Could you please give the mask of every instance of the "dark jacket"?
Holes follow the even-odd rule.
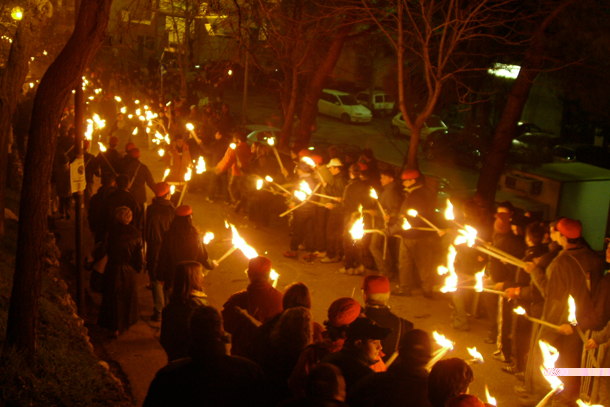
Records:
[[[430,226],[418,217],[414,217],[407,215],[408,210],[413,209],[417,210],[418,214],[431,221],[434,217],[435,199],[430,190],[423,184],[416,184],[404,192],[406,193],[400,209],[400,218],[393,224],[389,227],[389,235],[398,234],[404,238],[409,239],[430,238],[428,237],[436,236],[436,232],[417,230],[403,230],[402,226],[403,222],[402,218],[406,217],[412,228],[430,228]]]
[[[125,174],[130,178],[131,186],[129,189],[138,203],[142,204],[146,202],[146,184],[152,191],[154,187],[155,182],[151,173],[147,166],[136,159],[132,159],[125,168]]]
[[[139,317],[136,273],[140,272],[143,266],[142,241],[139,231],[130,225],[117,224],[112,227],[108,233],[107,244],[108,261],[104,272],[103,295],[97,324],[112,331],[124,332],[138,321]]]
[[[110,220],[114,219],[114,213],[116,209],[123,206],[127,207],[131,210],[132,214],[132,220],[131,224],[139,228],[139,220],[141,216],[141,207],[130,192],[126,190],[117,189],[107,197],[108,218]]]
[[[529,286],[531,282],[530,275],[526,271],[518,267],[514,280],[510,281],[506,281],[504,285],[504,289],[515,287],[522,287],[522,289]],[[522,259],[525,262],[532,262],[536,259],[547,253],[548,253],[548,246],[545,244],[541,244],[534,246],[528,246]]]
[[[346,385],[346,390],[349,392],[356,383],[367,376],[375,373],[372,369],[366,355],[352,345],[348,345],[346,344],[340,351],[332,353],[323,358],[321,362],[331,363],[340,369],[344,377]]]
[[[493,246],[517,258],[523,258],[526,246],[522,237],[514,235],[510,230],[508,233],[494,233],[493,240]],[[504,263],[498,259],[490,256],[486,272],[495,283],[502,282],[507,282],[514,281],[516,273],[516,267],[512,265]]]
[[[398,360],[387,371],[368,376],[356,384],[348,394],[347,401],[351,407],[429,407],[431,405],[428,399],[428,371],[422,366],[409,365]]]
[[[382,349],[384,354],[383,361],[386,362],[394,352],[398,350],[398,345],[402,337],[409,331],[413,329],[413,323],[397,316],[390,311],[389,307],[385,306],[376,306],[374,307],[367,305],[363,313],[369,318],[376,322],[379,326],[392,329],[393,330],[385,339],[381,341]]]
[[[123,157],[115,148],[108,148],[107,152],[101,152],[95,157],[93,165],[93,171],[98,173],[98,168],[101,174],[110,173],[114,173],[119,174],[116,168],[117,161]],[[106,159],[103,158],[106,157]]]
[[[229,140],[224,137],[218,140],[215,139],[204,151],[204,154],[209,157],[209,162],[205,163],[211,168],[217,166],[224,156],[230,144]]]
[[[108,217],[109,212],[107,198],[117,189],[114,187],[109,187],[101,186],[96,193],[91,197],[88,213],[88,220],[89,228],[96,238],[96,243],[102,241],[108,229],[109,220]]]
[[[344,215],[347,217],[351,216],[353,212],[357,212],[361,205],[363,210],[373,209],[375,204],[370,196],[370,186],[364,181],[358,178],[354,179],[351,179],[344,190],[342,204]]]
[[[379,202],[388,216],[390,216],[390,222],[394,222],[399,214],[401,206],[404,200],[404,196],[401,183],[398,181],[394,181],[384,187],[379,197]],[[376,221],[376,225],[385,225],[380,212]]]
[[[160,342],[168,357],[169,362],[186,357],[188,356],[189,344],[189,333],[188,324],[189,318],[193,310],[199,306],[204,305],[209,305],[205,294],[198,292],[193,292],[186,303],[175,303],[171,301],[162,311],[162,320],[160,338]]]
[[[146,218],[146,237],[147,248],[146,257],[147,267],[149,271],[155,271],[157,262],[158,254],[162,244],[163,235],[167,232],[175,216],[175,209],[171,200],[163,199],[153,198],[152,203],[147,209]]]
[[[267,384],[261,369],[253,362],[243,358],[222,354],[218,351],[211,354],[197,357],[191,357],[174,361],[158,371],[150,386],[143,407],[204,406],[238,407],[247,406],[267,406]]]
[[[263,323],[274,317],[283,311],[282,298],[283,300],[283,294],[277,290],[268,282],[253,282],[244,290],[238,292],[230,296],[223,306],[222,312],[224,327],[225,331],[233,335],[231,351],[233,355],[247,356],[247,347],[256,330],[248,320],[244,320],[242,315],[238,313],[234,308],[237,307],[247,310],[250,315],[259,321]]]

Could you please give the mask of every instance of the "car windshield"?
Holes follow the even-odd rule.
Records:
[[[350,95],[339,95],[339,97],[343,105],[351,106],[356,105],[358,105],[358,103],[354,97]]]

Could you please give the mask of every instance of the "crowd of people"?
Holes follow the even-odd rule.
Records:
[[[466,393],[474,378],[471,368],[461,358],[444,359],[429,367],[432,352],[429,335],[391,312],[388,305],[390,295],[406,296],[421,295],[434,301],[444,277],[437,274],[437,266],[446,264],[446,253],[458,233],[457,226],[438,215],[435,192],[422,173],[414,169],[397,170],[376,160],[370,148],[355,157],[335,146],[325,149],[294,148],[284,154],[269,143],[270,133],[250,144],[246,133],[237,126],[228,105],[204,93],[204,87],[184,98],[161,95],[153,82],[142,81],[137,71],[111,72],[100,69],[87,73],[91,89],[104,89],[100,95],[93,92],[87,118],[97,113],[110,125],[95,135],[108,149],[92,156],[88,139],[85,144],[87,222],[95,240],[94,271],[103,265],[102,301],[98,324],[119,336],[138,320],[137,272],[148,271],[154,303],[152,319],[161,322],[161,342],[170,363],[152,381],[145,405],[192,405],[203,399],[216,405],[351,406],[480,406],[484,403]],[[460,281],[471,281],[484,268],[486,286],[505,294],[459,290],[449,294],[454,330],[469,330],[471,317],[485,316],[490,332],[485,341],[498,347],[493,356],[502,363],[501,369],[524,382],[515,389],[523,405],[535,405],[550,389],[540,370],[542,355],[537,342],[544,341],[556,348],[560,355],[555,367],[581,367],[583,352],[608,366],[609,361],[598,348],[610,339],[610,280],[605,274],[610,256],[608,248],[605,261],[583,240],[579,221],[560,216],[549,223],[519,213],[510,202],[500,203],[493,214],[472,199],[461,203],[460,223],[473,226],[488,244],[526,262],[521,268],[460,244],[453,265]],[[259,256],[250,260],[248,269],[249,287],[229,297],[220,312],[208,304],[204,288],[205,273],[218,265],[209,256],[201,233],[192,223],[192,207],[180,204],[180,184],[201,157],[209,170],[192,176],[188,191],[209,202],[229,205],[258,227],[272,227],[273,214],[288,211],[290,242],[283,256],[308,262],[341,263],[340,273],[364,276],[362,290],[365,308],[352,298],[339,298],[328,307],[328,319],[321,325],[312,320],[310,291],[302,281],[288,285],[282,293],[270,284],[271,259]],[[53,189],[59,218],[69,218],[71,202],[69,163],[75,160],[73,110],[67,109],[60,129],[53,174]],[[147,135],[138,141],[152,149],[163,149],[161,164],[170,171],[162,182],[156,182],[134,143],[136,134]],[[574,406],[582,391],[579,377],[563,377],[565,389],[553,397],[555,406]],[[126,113],[146,104],[156,115],[155,125],[146,132],[141,120]],[[595,397],[604,405],[610,405],[610,380],[599,379]],[[575,301],[577,326],[569,318],[569,296]],[[152,141],[157,130],[168,136],[162,148]],[[358,237],[353,232],[360,222],[367,233]],[[532,322],[528,317],[556,325],[558,329]],[[94,175],[101,178],[101,185],[94,194]],[[155,194],[150,204],[146,199],[146,186]],[[527,315],[517,315],[512,309],[523,306]]]

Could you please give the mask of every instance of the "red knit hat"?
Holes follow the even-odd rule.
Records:
[[[191,207],[188,205],[182,205],[177,208],[176,207],[175,214],[177,216],[187,216],[192,215],[193,212]]]
[[[140,156],[140,151],[139,149],[134,147],[135,148],[130,149],[129,152],[130,156],[133,158],[139,158]]]
[[[359,162],[358,164],[360,167],[361,171],[366,171],[368,169],[368,165],[365,163]]]
[[[160,182],[155,184],[153,190],[155,194],[156,197],[159,197],[164,196],[170,192],[170,185],[166,182]]]
[[[320,156],[318,155],[314,155],[310,157],[314,162],[314,163],[318,165],[322,164],[323,160],[324,159]]]
[[[352,298],[346,297],[335,300],[328,309],[328,320],[331,325],[338,327],[348,325],[358,318],[361,313],[361,307],[359,303]]]
[[[111,138],[110,136],[109,143],[110,147],[115,147],[117,146],[119,141],[117,137],[113,136]]]
[[[270,259],[264,256],[258,256],[253,258],[249,261],[247,273],[250,279],[257,277],[263,277],[269,274],[271,270],[272,263]]]
[[[300,158],[305,157],[309,157],[310,155],[310,151],[306,149],[301,149],[298,154],[299,159]]]
[[[571,239],[575,239],[581,237],[582,231],[582,226],[580,221],[567,218],[563,218],[558,222],[557,226],[557,230],[564,236]]]
[[[135,144],[132,142],[128,142],[125,147],[125,151],[128,152],[135,147]]]
[[[413,169],[403,170],[401,177],[402,180],[410,180],[414,179],[419,178],[421,174],[420,173],[419,171]]]
[[[364,278],[362,288],[366,293],[371,294],[381,294],[390,292],[390,284],[388,278],[384,276],[378,275],[369,275]]]

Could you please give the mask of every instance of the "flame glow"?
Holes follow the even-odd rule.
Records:
[[[263,184],[263,180],[261,179],[257,179],[256,184],[256,189],[259,190],[262,188]]]
[[[481,363],[485,362],[481,353],[477,351],[476,347],[472,347],[474,348],[467,348],[468,353],[476,360],[480,362]]]
[[[242,237],[239,234],[234,226],[230,225],[232,232],[232,242],[234,246],[241,250],[244,255],[249,259],[259,256],[255,249],[248,245]]]
[[[208,244],[215,238],[214,233],[210,232],[208,232],[204,235],[203,240],[204,244]]]
[[[192,174],[192,170],[191,168],[187,168],[187,170],[184,176],[184,181],[187,182],[191,180]]]
[[[517,314],[520,315],[526,315],[526,310],[522,307],[520,306],[512,310]]]
[[[171,144],[169,137],[170,136],[166,134],[164,138],[165,141],[168,145]]]
[[[162,157],[164,156],[165,152],[165,150],[161,149],[158,151],[159,156]]]
[[[475,287],[475,291],[480,292],[484,291],[483,290],[483,278],[485,273],[485,269],[483,269],[483,270],[475,274],[475,278],[476,282]]]
[[[451,292],[455,292],[457,289],[458,280],[458,276],[455,271],[454,267],[454,263],[457,253],[454,246],[450,244],[447,257],[447,267],[443,266],[439,266],[437,270],[439,275],[443,275],[447,274],[444,285],[439,290],[444,293]]]
[[[171,185],[170,188],[170,193],[172,196],[175,192],[175,185]]]
[[[361,216],[353,225],[351,229],[350,228],[350,233],[352,237],[352,239],[357,240],[359,240],[363,238],[364,234],[364,224],[363,219]]]
[[[305,194],[310,195],[312,194],[312,191],[309,185],[306,181],[302,181],[300,184],[300,190],[304,192]]]
[[[450,201],[451,200],[447,199],[447,206],[444,214],[446,220],[453,220],[455,219],[453,211],[453,206]]]
[[[265,176],[265,180],[269,182],[273,182],[273,178],[269,176]]]
[[[105,127],[105,120],[101,120],[99,115],[97,114],[93,114],[92,118],[94,123],[95,123],[98,128],[101,129]]]
[[[231,143],[230,146],[231,149],[235,150],[236,146],[236,145],[235,143]]]
[[[275,142],[274,138],[271,137],[267,139],[267,141],[270,146],[274,146]]]
[[[117,96],[114,97],[114,98],[117,102],[121,102],[122,101],[121,97]]]
[[[188,123],[187,122],[186,127],[189,131],[193,131],[194,129],[194,125],[192,123]]]
[[[378,196],[375,190],[376,189],[371,188],[370,193],[370,197],[376,200],[378,200]]]
[[[296,190],[294,192],[294,196],[299,200],[301,201],[305,201],[307,198],[307,194],[304,192],[300,190]]]
[[[126,108],[124,105],[120,110],[121,113],[124,114],[126,113]]]
[[[197,163],[196,168],[196,172],[197,174],[201,174],[204,172],[206,172],[206,164],[203,158],[203,156],[200,156]]]
[[[574,298],[570,295],[568,299],[569,311],[569,313],[568,320],[571,325],[577,325],[578,323],[576,317],[576,307]]]
[[[436,331],[433,332],[433,337],[437,344],[441,346],[443,348],[453,349],[455,343],[449,340],[445,337],[446,336],[440,334]]]
[[[605,407],[601,405],[591,405],[587,403],[586,403],[579,399],[576,402],[578,406],[579,407]]]
[[[313,168],[317,167],[316,166],[315,162],[309,157],[302,157],[302,159],[301,160]]]
[[[138,133],[138,127],[135,127],[132,133],[132,135],[137,135]]]
[[[455,238],[454,245],[458,245],[466,243],[469,247],[473,246],[476,240],[477,230],[470,226],[466,224],[465,229],[460,229],[457,231],[461,234]]]
[[[99,148],[101,152],[106,152],[107,150],[107,148],[102,144],[104,143],[98,142]]]
[[[404,218],[403,221],[402,228],[403,230],[407,230],[411,229],[411,225],[410,224],[406,218]]]
[[[549,383],[553,389],[558,389],[563,387],[563,384],[560,379],[556,376],[548,376],[543,373],[548,369],[554,368],[559,356],[557,349],[553,347],[546,342],[540,340],[539,345],[541,349],[543,357],[543,364],[540,368],[545,378]]]
[[[164,172],[163,181],[165,181],[165,180],[169,174],[170,173],[170,169],[168,167]]]
[[[487,403],[492,405],[494,406],[498,405],[496,403],[496,399],[490,395],[487,384],[486,386],[485,384],[485,390],[487,401]]]
[[[409,209],[407,212],[408,215],[413,217],[417,217],[418,215],[418,214],[417,210],[413,209]]]

